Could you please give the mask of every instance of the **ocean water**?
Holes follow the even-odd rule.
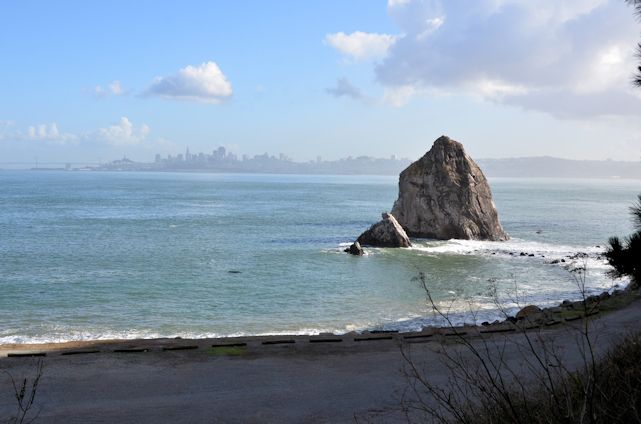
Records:
[[[486,292],[490,282],[497,285],[502,301],[513,310],[515,289],[529,303],[545,306],[580,297],[576,281],[564,266],[572,263],[569,257],[581,252],[588,253],[586,286],[589,292],[612,290],[615,284],[626,285],[626,281],[612,281],[605,273],[607,266],[599,256],[609,236],[626,236],[633,231],[628,209],[641,191],[641,182],[627,180],[489,179],[501,222],[512,238],[510,242],[441,241],[415,240],[412,249],[368,249],[364,257],[353,257],[341,251],[392,207],[398,193],[397,177],[149,173],[129,173],[1,171],[0,176],[0,343],[30,343],[119,338],[187,337],[338,332],[378,328],[406,331],[440,323],[427,303],[425,291],[414,277],[423,271],[432,297],[457,322],[495,320],[499,315]],[[568,262],[550,265],[550,261],[563,258]],[[520,256],[521,251],[536,256]]]

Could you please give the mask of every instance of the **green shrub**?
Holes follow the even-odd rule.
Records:
[[[637,230],[634,234],[621,240],[617,237],[613,237],[609,239],[609,244],[604,255],[609,263],[613,268],[609,273],[616,278],[627,276],[631,277],[632,283],[638,285],[641,281],[641,193],[638,197],[638,202],[630,208],[633,217],[634,225]]]

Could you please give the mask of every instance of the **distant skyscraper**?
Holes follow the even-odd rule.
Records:
[[[280,153],[279,158],[279,160],[283,161],[285,159],[285,155],[284,153]]]
[[[161,163],[162,159],[161,160],[161,156],[160,154],[156,154],[155,157],[155,163]]]
[[[186,151],[185,160],[189,161],[188,160],[190,159],[190,155],[188,145]]]
[[[398,158],[397,155],[391,155],[391,160],[395,161]]]
[[[249,160],[249,155],[245,154],[242,156],[243,161],[245,161]]]
[[[226,154],[226,149],[222,146],[218,148],[218,156],[221,158],[225,158]]]
[[[321,156],[317,156],[317,163],[321,163],[322,162],[322,158]]]

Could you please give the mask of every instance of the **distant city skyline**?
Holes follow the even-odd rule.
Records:
[[[177,7],[167,2],[111,2],[109,10],[128,13],[107,14],[99,4],[80,2],[37,5],[21,2],[3,5],[0,28],[5,66],[0,68],[0,162],[41,163],[87,162],[126,157],[139,161],[178,151],[208,152],[222,147],[238,157],[285,152],[300,162],[314,161],[319,156],[331,161],[350,156],[419,158],[444,134],[462,143],[473,158],[498,158],[548,156],[570,159],[641,160],[641,93],[629,83],[638,63],[634,53],[641,28],[624,0],[543,0],[534,3],[526,0],[356,0],[349,2],[283,2],[268,4],[258,1],[215,3],[197,1]]]

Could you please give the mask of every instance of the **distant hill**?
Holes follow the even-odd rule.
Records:
[[[510,158],[504,159],[479,159],[475,161],[487,177],[535,177],[558,178],[608,178],[641,179],[641,162],[616,161],[610,160],[601,161],[589,160],[570,160],[545,156],[541,157]]]

